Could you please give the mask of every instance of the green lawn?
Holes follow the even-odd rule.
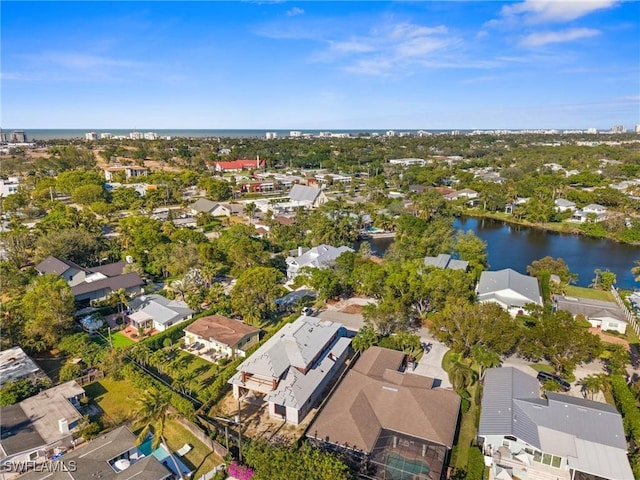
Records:
[[[114,427],[133,419],[132,415],[136,407],[135,399],[139,396],[139,390],[132,384],[126,380],[118,381],[108,378],[104,378],[85,387],[86,395],[102,409],[105,415],[104,422],[107,427]],[[193,449],[182,459],[195,470],[194,479],[206,473],[222,462],[220,458],[201,442],[175,419],[170,419],[166,422],[164,435],[170,448],[176,450],[180,448],[186,443],[192,445]]]
[[[573,297],[579,297],[597,300],[614,302],[615,300],[610,292],[588,288],[573,286],[567,286],[566,289],[566,295]]]
[[[533,363],[529,365],[532,368],[536,371],[539,372],[541,371],[554,374],[555,372],[554,368],[551,366],[547,364],[539,363]]]
[[[114,347],[118,348],[128,346],[134,344],[135,342],[120,332],[115,332],[111,334],[111,341]],[[92,336],[92,339],[99,344],[106,347],[109,343],[108,338],[110,338],[106,335],[96,335]]]

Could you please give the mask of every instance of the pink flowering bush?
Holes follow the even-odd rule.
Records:
[[[238,480],[247,480],[251,479],[254,475],[254,470],[247,466],[241,465],[234,461],[228,466],[228,474]]]

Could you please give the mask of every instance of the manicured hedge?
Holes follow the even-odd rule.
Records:
[[[632,467],[635,478],[640,478],[640,450],[637,449],[640,447],[640,410],[638,407],[638,400],[625,381],[624,377],[617,375],[611,375],[610,381],[614,398],[616,405],[622,416],[625,433],[635,447],[635,451],[630,454],[630,463]]]
[[[471,447],[469,451],[468,461],[467,466],[467,470],[465,480],[483,480],[484,472],[485,468],[484,459],[482,453],[479,448]]]
[[[178,341],[185,335],[183,330],[197,319],[203,315],[199,315],[199,316],[180,323],[167,329],[164,331],[142,340],[141,342],[148,346],[150,350],[155,351],[163,348],[165,339],[170,339],[172,344],[176,343]]]

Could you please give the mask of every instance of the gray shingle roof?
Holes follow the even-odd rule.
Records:
[[[496,300],[515,306],[523,306],[527,303],[533,302],[542,305],[538,282],[536,278],[521,274],[511,269],[505,269],[497,271],[482,271],[477,290],[479,301]],[[522,298],[514,298],[513,293]]]
[[[157,323],[163,325],[170,323],[176,323],[184,319],[195,312],[189,308],[185,302],[177,300],[170,300],[160,295],[153,294],[151,295],[145,295],[132,299],[129,303],[129,308],[137,312],[141,311],[148,315]]]
[[[126,274],[113,277],[109,277],[90,282],[84,282],[72,287],[72,292],[75,297],[86,293],[95,292],[107,289],[112,291],[116,291],[121,288],[126,289],[144,285],[144,282],[136,272],[131,272]]]
[[[452,259],[450,254],[440,254],[436,257],[425,257],[424,262],[425,266],[432,266],[444,269],[448,268],[454,270],[462,270],[466,271],[468,267],[468,262],[462,260]]]
[[[203,213],[209,213],[216,208],[218,204],[212,201],[205,198],[199,199],[191,205],[191,209]]]
[[[66,271],[71,268],[77,269],[81,271],[85,271],[87,270],[71,261],[67,260],[63,260],[53,256],[49,256],[38,264],[35,267],[38,272],[42,274],[55,273],[61,275]]]
[[[353,252],[352,248],[345,246],[335,247],[323,244],[309,250],[302,255],[295,257],[288,257],[285,263],[290,264],[294,263],[298,265],[299,269],[306,267],[324,268],[331,265],[342,253],[349,252]]]
[[[289,198],[293,201],[304,202],[308,202],[313,203],[322,191],[318,188],[296,184],[293,185],[289,194]]]

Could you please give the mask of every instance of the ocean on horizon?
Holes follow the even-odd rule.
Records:
[[[279,138],[289,136],[291,131],[298,131],[304,134],[319,135],[320,132],[326,132],[355,135],[362,134],[378,134],[383,135],[390,130],[400,133],[406,132],[414,134],[421,130],[415,129],[347,129],[316,129],[312,130],[306,129],[296,130],[292,129],[182,129],[64,129],[3,129],[5,133],[17,130],[24,131],[28,141],[42,141],[58,139],[77,139],[84,140],[86,132],[94,132],[99,135],[103,133],[110,133],[114,136],[128,136],[133,131],[142,132],[155,132],[159,137],[202,138],[215,138],[219,137],[236,138],[265,138],[267,132],[275,132]],[[433,133],[451,132],[449,130],[424,130]]]

